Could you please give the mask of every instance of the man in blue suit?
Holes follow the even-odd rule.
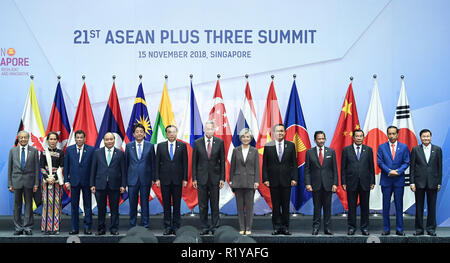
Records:
[[[387,133],[389,141],[379,146],[377,153],[377,163],[381,171],[380,185],[381,185],[383,197],[383,220],[384,230],[381,235],[390,235],[390,222],[389,217],[390,205],[392,193],[394,193],[394,200],[396,211],[396,234],[400,236],[404,236],[403,227],[403,198],[405,182],[405,170],[409,167],[410,157],[408,146],[397,141],[398,135],[398,128],[394,126],[389,126],[387,129]]]
[[[124,154],[120,149],[114,147],[115,143],[115,138],[113,132],[107,132],[103,138],[105,147],[96,150],[93,155],[90,180],[91,192],[95,194],[97,202],[98,212],[98,230],[97,235],[104,235],[106,229],[105,222],[107,199],[108,197],[111,214],[111,221],[110,230],[112,235],[118,235],[119,217],[119,208],[120,194],[124,194],[126,183],[125,159]]]
[[[68,233],[71,235],[75,235],[79,233],[79,211],[80,191],[83,195],[84,219],[84,234],[91,235],[92,217],[92,201],[90,187],[90,175],[92,156],[94,151],[93,147],[85,144],[86,136],[85,132],[82,130],[77,130],[75,133],[75,142],[77,143],[66,148],[64,163],[64,181],[67,189],[71,191],[71,211],[72,231]]]
[[[155,153],[153,144],[144,140],[145,134],[145,127],[141,124],[137,124],[133,126],[133,135],[136,139],[126,145],[125,154],[127,174],[127,180],[129,199],[129,205],[130,209],[129,213],[130,219],[130,228],[136,226],[137,216],[137,210],[139,195],[141,199],[141,207],[142,211],[141,215],[141,225],[149,229],[149,201],[150,189],[155,177]]]

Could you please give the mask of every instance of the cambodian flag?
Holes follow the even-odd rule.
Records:
[[[46,133],[47,134],[52,131],[59,133],[59,141],[56,147],[65,151],[68,141],[71,130],[70,125],[68,119],[62,91],[60,81],[58,82],[55,95],[54,100]],[[71,195],[69,190],[67,190],[64,184],[63,189],[64,189],[61,202],[64,208],[71,200]]]
[[[298,94],[295,80],[294,80],[290,95],[289,101],[286,112],[285,118],[286,136],[285,135],[286,140],[292,141],[295,145],[297,153],[297,159],[299,179],[297,185],[292,188],[291,197],[291,201],[297,211],[303,205],[312,197],[311,193],[306,191],[304,184],[304,169],[306,150],[311,148],[310,142]]]

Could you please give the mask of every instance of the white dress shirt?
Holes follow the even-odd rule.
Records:
[[[431,144],[427,145],[429,146],[421,145],[423,146],[423,150],[425,155],[426,161],[428,163],[430,158],[431,152]]]
[[[80,164],[81,161],[84,148],[84,144],[80,147],[77,146],[79,145],[76,145],[77,155],[79,151],[79,160],[78,160]]]
[[[248,155],[248,154],[250,147],[246,148],[242,147],[242,151],[244,162],[245,162]]]
[[[25,146],[23,146],[19,144],[20,145],[19,148],[20,146],[19,153],[19,162],[23,161],[21,160],[22,152],[22,148],[25,148],[25,163],[27,159],[28,149],[28,144]]]
[[[168,149],[167,147],[168,151],[170,157],[170,145],[173,144],[173,155],[175,155],[176,140],[175,140],[172,142],[171,142],[168,140],[167,139],[168,145]]]
[[[208,145],[208,139],[205,135],[204,139],[205,137],[205,149],[207,149]],[[215,137],[211,137],[211,139],[209,139],[211,144],[211,148],[212,150],[213,142],[213,138]]]
[[[318,146],[316,147],[317,151],[317,155],[319,158],[320,152],[320,148],[322,148],[322,154],[325,159],[325,146],[320,147]]]

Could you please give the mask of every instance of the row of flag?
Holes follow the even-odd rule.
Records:
[[[66,146],[74,144],[74,131],[81,129],[86,132],[86,143],[97,148],[103,147],[103,136],[110,131],[116,136],[116,147],[123,149],[126,143],[134,140],[132,128],[135,123],[143,124],[146,132],[145,140],[156,144],[166,140],[165,127],[176,124],[167,88],[167,80],[164,84],[162,96],[153,128],[149,116],[142,83],[140,81],[128,126],[125,130],[114,80],[99,131],[97,129],[85,82],[83,84],[72,128],[69,123],[60,82],[58,82],[49,121],[45,132],[32,80],[21,121],[19,130],[27,130],[30,134],[30,145],[43,152],[45,144],[45,135],[51,131],[57,131],[60,136],[58,147],[65,150]],[[303,183],[304,177],[303,173],[306,151],[311,145],[297,89],[295,78],[294,79],[285,116],[283,122],[274,86],[273,79],[270,85],[262,119],[259,127],[248,79],[246,83],[245,91],[233,134],[231,131],[218,79],[213,96],[213,105],[209,114],[209,120],[214,120],[216,125],[215,135],[225,141],[225,147],[227,176],[225,185],[220,191],[220,208],[233,199],[234,195],[229,185],[229,169],[232,150],[240,145],[238,132],[244,128],[250,128],[255,137],[250,143],[259,150],[261,164],[265,144],[272,140],[271,127],[276,124],[284,123],[286,130],[286,139],[293,142],[296,148],[299,178],[299,184],[292,189],[291,201],[296,212],[311,198],[311,193],[306,191]],[[360,128],[354,92],[350,81],[330,147],[336,150],[337,154],[338,169],[340,169],[341,153],[344,147],[352,144],[352,131]],[[379,145],[387,141],[386,124],[377,85],[376,77],[374,75],[374,86],[363,130],[366,135],[364,143],[372,147],[375,153]],[[191,80],[186,103],[186,108],[182,117],[182,122],[178,127],[178,140],[185,142],[188,147],[188,155],[191,156],[195,139],[204,136],[203,125]],[[399,141],[408,145],[410,149],[418,144],[416,138],[403,78],[395,117],[392,124],[399,128]],[[188,186],[183,190],[182,198],[192,211],[198,202],[197,192],[192,185],[191,158],[189,158],[189,177]],[[381,190],[379,186],[380,172],[376,164],[376,153],[374,156],[377,186],[371,191],[370,209],[377,210],[382,209]],[[255,195],[255,202],[262,197],[271,208],[270,190],[261,183]],[[414,195],[405,190],[404,205],[405,210],[414,203]],[[345,209],[348,209],[347,199],[344,190],[339,185],[337,194]],[[152,187],[150,200],[156,198],[162,203],[161,189]],[[64,188],[63,206],[70,202],[70,191]],[[127,197],[126,193],[120,198],[123,202]]]

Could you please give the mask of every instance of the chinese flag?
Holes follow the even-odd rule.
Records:
[[[343,205],[346,211],[348,208],[347,196],[341,185],[341,178],[340,174],[341,160],[342,152],[343,148],[353,143],[352,134],[353,136],[353,130],[360,129],[360,126],[357,112],[356,103],[354,96],[352,87],[352,83],[350,83],[345,98],[343,105],[341,109],[339,118],[332,141],[330,147],[334,149],[336,153],[337,163],[339,178],[339,185],[337,190],[337,194]]]

